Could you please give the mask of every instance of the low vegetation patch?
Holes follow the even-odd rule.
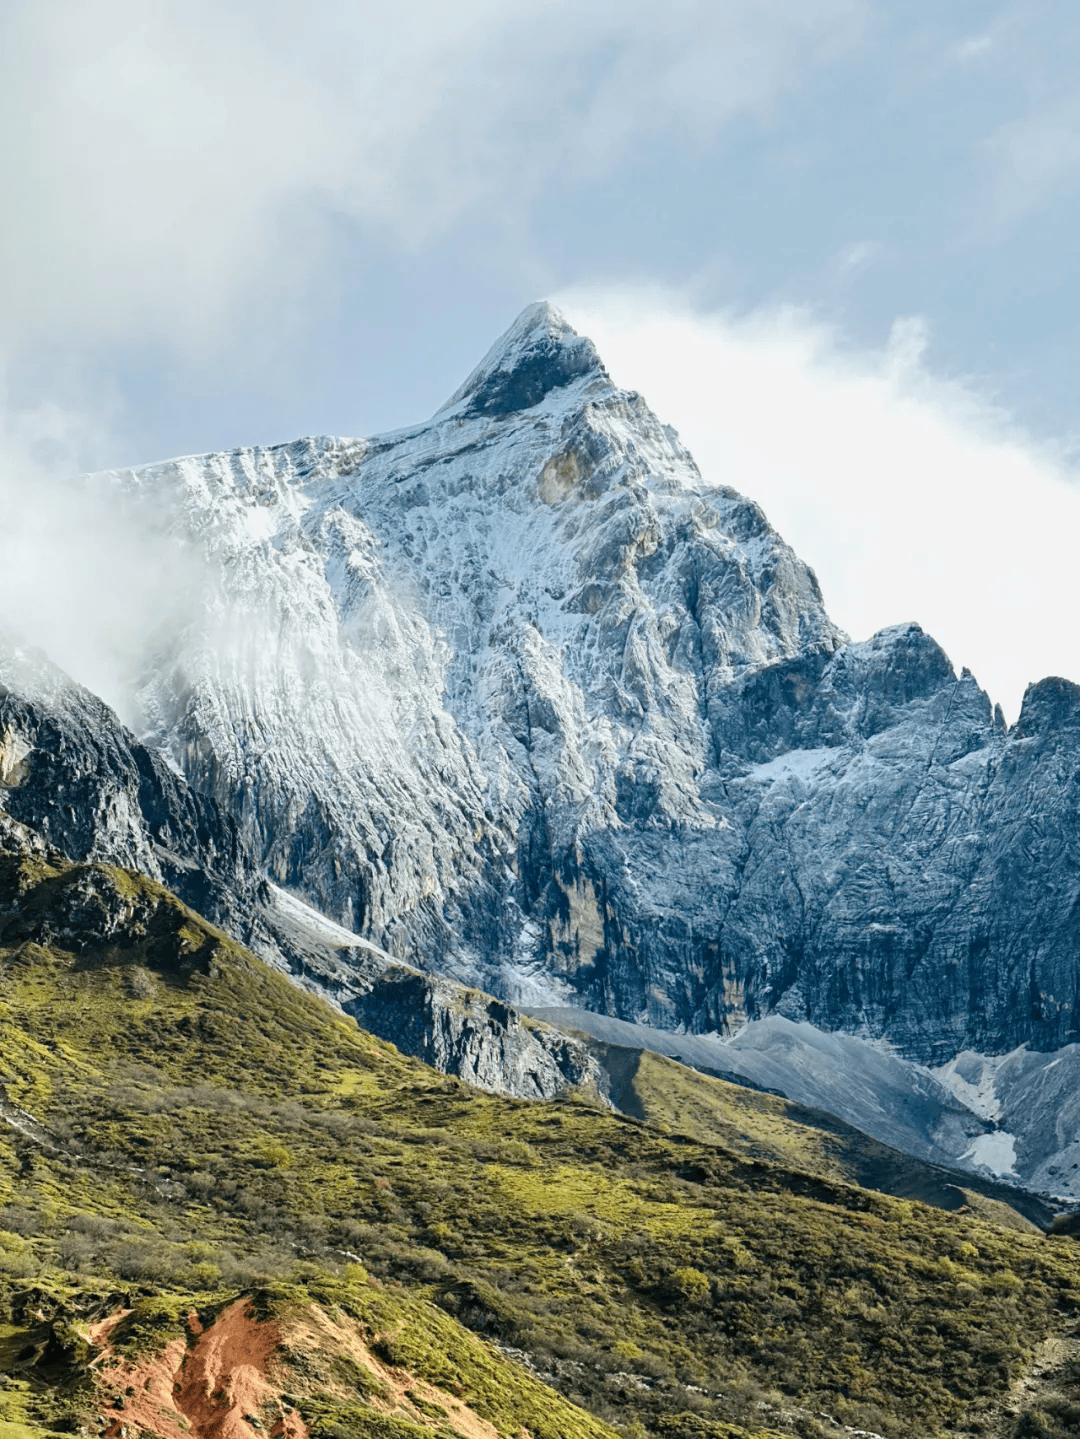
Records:
[[[579,1097],[541,1105],[484,1095],[406,1058],[295,988],[146,880],[96,869],[103,906],[127,904],[132,922],[76,952],[50,937],[47,920],[63,907],[69,876],[40,868],[24,878],[17,926],[0,928],[0,1072],[8,1118],[0,1151],[0,1296],[22,1349],[55,1320],[82,1325],[105,1304],[128,1310],[113,1341],[124,1356],[150,1355],[184,1332],[191,1308],[205,1321],[245,1293],[259,1322],[286,1326],[310,1304],[356,1327],[372,1363],[339,1347],[337,1368],[316,1348],[306,1389],[295,1357],[284,1354],[294,1407],[313,1436],[456,1432],[426,1385],[511,1439],[570,1439],[608,1433],[713,1439],[764,1431],[812,1437],[844,1425],[888,1436],[1005,1435],[1003,1413],[1040,1344],[1075,1331],[1080,1315],[1080,1273],[1074,1241],[1000,1229],[965,1208],[950,1213],[864,1189],[791,1156],[757,1157],[719,1131],[708,1139],[616,1116]],[[82,1360],[56,1353],[20,1372],[13,1356],[2,1365],[18,1384],[10,1423],[87,1423],[76,1380]]]

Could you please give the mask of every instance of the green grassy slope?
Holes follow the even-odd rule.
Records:
[[[23,1348],[27,1327],[129,1297],[170,1295],[162,1323],[181,1333],[185,1305],[210,1310],[260,1288],[267,1306],[315,1303],[350,1315],[394,1358],[430,1379],[449,1348],[459,1391],[503,1435],[570,1436],[607,1432],[579,1409],[544,1415],[557,1397],[516,1368],[484,1378],[463,1328],[514,1355],[569,1398],[629,1433],[721,1439],[733,1424],[804,1436],[834,1431],[831,1420],[889,1435],[1013,1433],[1012,1387],[1050,1342],[1069,1342],[1080,1317],[1080,1267],[1073,1241],[1005,1231],[966,1211],[950,1214],[864,1190],[799,1163],[751,1157],[739,1144],[666,1133],[576,1099],[537,1105],[481,1094],[407,1059],[296,989],[145,879],[101,867],[56,868],[29,860],[0,860],[0,1076],[5,1092],[0,1150],[0,1289]],[[36,1367],[1,1395],[11,1423],[78,1415],[79,1357],[62,1351],[74,1397]],[[410,1432],[359,1428],[363,1395],[349,1418],[325,1421],[344,1434]],[[385,1304],[404,1306],[397,1318],[370,1309]]]
[[[1002,1184],[927,1163],[890,1148],[828,1114],[712,1077],[656,1053],[592,1044],[612,1079],[612,1099],[620,1110],[659,1128],[729,1147],[755,1158],[765,1158],[827,1177],[949,1210],[971,1208],[997,1223],[1030,1233],[1050,1228],[1056,1211],[1038,1197]]]

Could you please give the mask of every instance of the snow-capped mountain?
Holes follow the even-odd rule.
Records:
[[[647,850],[683,831],[694,868],[732,867],[740,842],[721,797],[708,791],[716,775],[715,710],[729,684],[748,669],[839,643],[811,575],[745,499],[704,487],[689,455],[638,399],[613,388],[591,346],[542,305],[526,313],[431,424],[371,442],[317,442],[178,462],[125,476],[155,508],[182,502],[186,527],[211,564],[205,611],[168,656],[156,655],[140,697],[150,733],[197,786],[230,808],[279,883],[299,890],[331,916],[400,955],[515,993],[523,985],[546,997],[576,989],[605,947],[605,917],[592,849],[619,832]],[[706,999],[664,962],[645,984],[675,991],[661,1009],[675,1022]],[[657,903],[677,910],[680,859],[672,853]]]
[[[203,607],[184,631],[145,660],[139,698],[149,742],[229,814],[277,884],[398,958],[533,1005],[577,1005],[663,1028],[729,1034],[766,1013],[891,1040],[907,1057],[944,1064],[964,1048],[999,1054],[1025,1042],[1049,1051],[1076,1037],[1080,1000],[1079,689],[1057,679],[1031,687],[1018,725],[1007,731],[978,685],[913,624],[852,645],[827,617],[815,577],[725,476],[702,478],[686,450],[638,396],[614,387],[590,343],[545,304],[528,309],[430,422],[369,441],[322,440],[185,459],[116,475],[129,498],[173,519],[208,565]]]

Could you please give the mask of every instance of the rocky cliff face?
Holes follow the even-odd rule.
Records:
[[[1053,1051],[1077,1035],[1080,772],[1078,766],[1080,688],[1054,678],[1029,687],[1018,724],[1008,733],[969,674],[954,676],[940,649],[913,626],[842,650],[826,665],[778,666],[755,677],[748,687],[761,714],[755,734],[736,710],[734,750],[748,767],[728,784],[747,810],[747,861],[724,928],[756,993],[754,1013],[761,1013],[763,997],[783,1015],[889,1037],[909,1056],[939,1064],[966,1046],[996,1053],[1023,1043]]]
[[[139,743],[102,701],[72,681],[39,653],[28,653],[8,642],[0,642],[0,808],[72,861],[102,860],[138,870],[164,883],[192,907],[244,941],[251,936],[260,882],[256,867],[242,845],[235,820],[211,798],[196,791],[153,750]]]
[[[528,310],[430,423],[369,441],[319,440],[189,459],[115,476],[132,501],[166,511],[208,562],[205,601],[164,662],[156,655],[139,693],[150,742],[236,822],[244,843],[278,883],[397,958],[533,1004],[576,1004],[666,1028],[728,1032],[768,1012],[889,1039],[910,1057],[942,1063],[964,1048],[1001,1052],[1025,1041],[1047,1050],[1075,1037],[1080,1003],[1077,748],[1080,690],[1059,680],[1031,688],[1018,726],[1007,732],[976,683],[913,624],[851,645],[826,616],[816,581],[748,499],[699,475],[689,454],[638,397],[613,387],[594,349],[545,305]]]
[[[491,996],[403,966],[380,968],[355,996],[346,999],[342,1006],[365,1030],[391,1040],[403,1051],[444,1072],[450,1072],[481,1089],[535,1099],[549,1099],[568,1089],[586,1086],[598,1094],[606,1092],[608,1083],[600,1065],[581,1041],[526,1017]]]
[[[332,1000],[369,1030],[395,1042],[400,1049],[482,1088],[526,1098],[549,1098],[583,1084],[602,1088],[600,1070],[582,1043],[520,1016],[489,996],[397,963],[265,881],[240,839],[236,822],[133,737],[109,708],[38,654],[30,655],[9,644],[0,649],[0,856],[46,855],[125,866],[163,882],[192,907],[317,994]],[[79,869],[45,920],[52,939],[77,952],[146,917],[135,915],[104,870]],[[11,934],[24,917],[0,916],[0,927]]]

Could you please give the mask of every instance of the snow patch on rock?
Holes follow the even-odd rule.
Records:
[[[999,1177],[1016,1177],[1016,1140],[1014,1136],[1003,1131],[994,1132],[977,1136],[969,1147],[960,1158],[971,1161],[973,1165],[986,1170]]]

